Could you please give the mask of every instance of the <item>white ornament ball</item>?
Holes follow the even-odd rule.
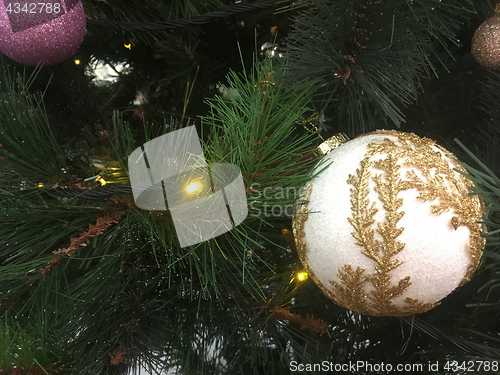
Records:
[[[431,139],[423,139],[413,134],[394,131],[378,131],[361,136],[342,145],[325,156],[318,168],[326,168],[308,184],[305,202],[296,213],[293,224],[298,253],[309,275],[329,298],[339,305],[351,310],[374,316],[405,316],[430,310],[457,287],[468,281],[479,264],[484,243],[481,233],[485,230],[478,222],[482,218],[483,204],[477,196],[471,195],[472,181],[452,169],[464,170],[447,150],[437,145]]]

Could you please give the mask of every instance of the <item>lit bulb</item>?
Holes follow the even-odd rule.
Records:
[[[74,63],[77,65],[80,65],[81,61],[77,59],[75,61],[74,59]]]
[[[297,278],[299,281],[303,281],[307,279],[308,278],[308,274],[305,272],[301,272],[297,274]]]
[[[100,182],[101,184],[101,186],[103,186],[107,184],[107,181],[100,176],[99,175],[96,179],[96,181]]]
[[[194,182],[190,184],[186,187],[186,189],[189,193],[193,193],[200,189],[201,186],[202,185],[196,182]]]

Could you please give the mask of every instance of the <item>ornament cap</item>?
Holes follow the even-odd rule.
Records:
[[[317,152],[318,155],[325,155],[329,153],[333,150],[337,148],[341,145],[349,141],[350,140],[346,134],[342,133],[338,133],[320,144],[318,147]]]

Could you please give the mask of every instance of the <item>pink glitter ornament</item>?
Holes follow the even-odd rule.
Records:
[[[46,66],[58,64],[73,55],[82,43],[86,30],[86,22],[85,13],[80,0],[0,0],[0,51],[17,62],[35,66],[40,64]]]

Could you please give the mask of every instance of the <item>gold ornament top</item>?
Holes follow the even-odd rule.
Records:
[[[398,196],[400,192],[411,189],[416,189],[420,195],[416,198],[424,202],[432,202],[431,208],[432,214],[440,215],[444,212],[452,211],[454,215],[450,224],[456,229],[460,226],[467,226],[470,230],[469,249],[471,260],[462,284],[469,280],[479,263],[485,241],[481,236],[482,229],[478,222],[482,216],[483,206],[478,197],[469,194],[472,190],[472,181],[463,175],[455,172],[449,164],[461,172],[466,172],[459,164],[445,158],[439,150],[446,154],[450,154],[447,150],[437,145],[431,139],[423,139],[413,134],[390,131],[378,131],[370,134],[387,134],[393,137],[370,143],[364,157],[354,175],[349,175],[347,183],[352,186],[350,190],[351,216],[347,219],[354,230],[351,234],[363,255],[373,262],[375,272],[367,275],[365,269],[345,264],[337,270],[338,282],[331,281],[328,289],[317,278],[307,264],[307,245],[305,239],[304,227],[308,217],[307,204],[303,205],[294,217],[293,228],[299,256],[311,277],[328,297],[343,307],[369,315],[384,316],[403,316],[425,312],[439,303],[428,303],[408,297],[404,298],[404,306],[394,304],[393,299],[403,296],[411,284],[410,275],[398,280],[392,280],[391,272],[404,262],[396,256],[406,245],[397,239],[404,230],[398,223],[405,213],[401,210],[404,200]],[[369,180],[375,183],[375,190],[385,212],[383,223],[376,223],[373,217],[377,211],[376,204],[369,199]],[[401,165],[410,168],[403,177],[400,170]],[[386,156],[376,161],[370,160],[376,155]],[[313,188],[310,184],[306,197],[307,201]],[[374,238],[377,231],[380,240]],[[375,171],[380,173],[372,175]]]
[[[318,152],[317,150],[318,155],[325,155],[329,153],[333,150],[337,148],[344,143],[348,141],[349,141],[349,139],[346,134],[342,133],[340,133],[331,137],[325,141],[321,143],[318,147]]]

